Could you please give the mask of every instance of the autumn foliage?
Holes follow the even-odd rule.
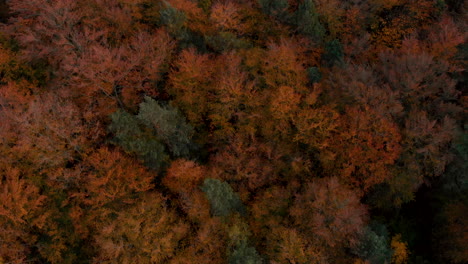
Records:
[[[0,1],[0,263],[167,263],[176,264],[199,263],[229,264],[336,263],[396,264],[413,263],[466,263],[468,257],[466,227],[467,196],[467,66],[466,1],[446,0],[380,0],[358,1],[332,0],[28,0]]]

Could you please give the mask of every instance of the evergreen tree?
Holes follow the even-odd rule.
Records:
[[[125,151],[136,154],[145,161],[146,165],[157,170],[169,158],[165,152],[166,146],[169,153],[176,157],[184,157],[188,156],[192,145],[191,138],[193,134],[193,129],[190,125],[186,123],[185,118],[181,116],[177,109],[169,105],[163,107],[157,102],[149,97],[145,97],[145,102],[140,103],[140,109],[138,115],[133,115],[121,110],[119,110],[111,115],[112,122],[109,128],[115,135],[113,142],[122,147]]]
[[[188,33],[185,24],[187,19],[185,14],[173,7],[166,3],[166,7],[159,10],[159,25],[166,26],[168,30],[176,39],[181,40],[186,40],[188,37]]]
[[[178,111],[178,110],[170,105],[162,106],[156,101],[149,97],[145,97],[145,101],[141,103],[139,113],[136,117],[144,124],[155,132],[156,137],[167,146],[172,155],[179,157],[187,157],[189,154],[192,136],[194,132],[192,126],[186,123],[185,119]]]
[[[322,40],[325,35],[325,29],[319,20],[319,15],[316,10],[315,4],[314,4],[313,0],[304,0],[302,4],[298,8],[295,14],[295,22],[299,33],[303,34],[316,41],[319,42]]]
[[[122,147],[126,152],[136,154],[144,161],[147,166],[153,169],[159,169],[167,157],[164,146],[158,140],[150,131],[142,129],[136,117],[122,110],[119,110],[112,114],[111,117],[112,122],[109,127],[110,131],[114,133],[114,138],[112,142]]]
[[[388,236],[384,225],[382,229],[381,227],[382,232],[374,231],[371,227],[366,227],[363,232],[363,234],[360,243],[353,249],[354,253],[363,259],[367,260],[371,264],[382,264],[389,263],[392,256],[392,251],[389,246]]]
[[[343,61],[344,52],[343,47],[339,40],[335,39],[334,40],[327,42],[325,46],[325,52],[322,57],[323,62],[328,66],[330,67],[341,64],[345,61]]]
[[[239,244],[234,250],[231,255],[229,259],[229,264],[261,264],[263,263],[262,259],[254,247],[252,247],[248,246],[247,242],[248,241],[244,240],[239,243]]]
[[[236,211],[242,213],[246,212],[244,206],[237,193],[234,192],[231,186],[227,183],[216,179],[205,179],[203,186],[201,188],[205,193],[211,205],[211,211],[214,216],[228,216],[232,212]]]
[[[265,14],[272,16],[284,21],[287,17],[287,10],[289,6],[289,4],[287,0],[258,0],[262,10]]]
[[[309,82],[313,84],[313,83],[317,83],[321,81],[322,77],[322,75],[320,71],[317,67],[310,67],[307,69],[307,73],[309,80]]]

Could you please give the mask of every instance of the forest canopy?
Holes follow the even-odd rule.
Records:
[[[264,264],[391,264],[468,263],[468,143],[467,128],[468,84],[467,1],[459,0],[31,0],[0,0],[0,264],[42,263],[59,264],[75,263]]]

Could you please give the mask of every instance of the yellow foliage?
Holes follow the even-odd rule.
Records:
[[[392,258],[392,262],[390,263],[397,264],[403,264],[407,263],[409,254],[409,251],[407,247],[407,243],[401,241],[401,234],[397,234],[392,238],[391,243],[391,248],[392,248],[394,252]]]

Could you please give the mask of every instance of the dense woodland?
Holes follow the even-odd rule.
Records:
[[[468,217],[467,30],[467,0],[75,0],[8,0],[0,2],[0,264],[55,263],[284,264],[395,264],[468,263]]]

